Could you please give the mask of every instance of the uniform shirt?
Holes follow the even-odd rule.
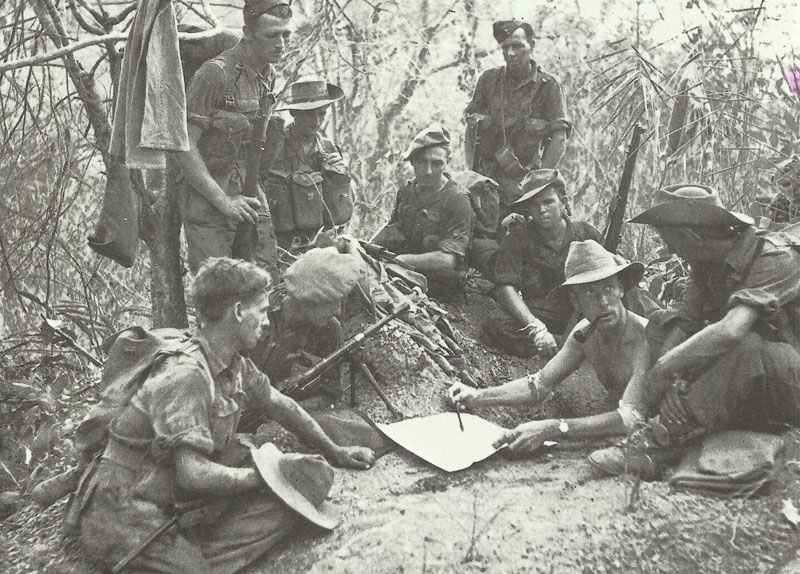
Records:
[[[163,505],[171,501],[175,486],[175,473],[172,457],[177,448],[189,447],[214,460],[218,460],[233,439],[243,412],[252,409],[260,410],[268,403],[271,393],[271,385],[267,376],[256,368],[250,359],[236,354],[230,364],[225,364],[202,338],[193,338],[194,347],[187,353],[167,356],[154,369],[152,373],[132,398],[128,407],[112,424],[112,438],[143,452],[143,458],[135,477],[142,485],[126,485],[141,498]]]
[[[564,267],[570,243],[590,239],[603,243],[599,232],[587,222],[576,221],[566,218],[567,227],[563,243],[556,249],[550,247],[544,240],[533,223],[529,221],[512,225],[498,252],[495,265],[495,284],[500,285],[510,285],[519,290],[526,302],[545,297],[565,280]]]
[[[465,110],[465,114],[479,113],[490,116],[489,125],[479,130],[475,164],[475,171],[496,179],[503,177],[494,155],[507,142],[525,169],[540,169],[544,143],[556,130],[567,130],[567,134],[572,128],[566,114],[566,105],[562,90],[557,80],[532,61],[532,74],[518,83],[507,75],[505,66],[487,70],[479,78],[472,99]]]
[[[389,246],[402,253],[424,253],[438,250],[455,255],[462,261],[465,256],[471,239],[472,221],[473,214],[467,191],[450,178],[440,190],[433,192],[421,192],[413,180],[399,190],[394,210],[387,228],[395,227],[401,233],[404,240],[398,245]]]
[[[203,64],[192,78],[187,89],[187,114],[189,124],[199,126],[203,133],[198,142],[198,150],[211,174],[226,194],[232,196],[240,194],[246,177],[246,156],[252,122],[259,109],[259,102],[262,95],[274,82],[274,73],[269,65],[260,71],[253,70],[243,60],[243,45],[240,40],[238,44]],[[191,194],[193,206],[188,215],[205,221],[205,210],[210,209],[216,211],[200,194]]]
[[[733,307],[744,305],[757,310],[760,316],[753,329],[768,340],[788,343],[800,352],[800,254],[791,246],[799,240],[780,232],[757,232],[755,228],[750,228],[741,235],[721,266],[694,266],[691,270],[689,285],[680,311],[699,325],[720,320]],[[647,413],[644,388],[631,388],[625,391],[623,402],[642,413]]]

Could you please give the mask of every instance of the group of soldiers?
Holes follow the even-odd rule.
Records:
[[[697,438],[723,428],[800,423],[800,254],[790,233],[760,231],[749,218],[725,208],[714,189],[700,185],[672,185],[660,190],[654,206],[631,220],[652,227],[667,246],[692,265],[685,305],[641,315],[626,307],[623,296],[638,287],[644,268],[602,248],[598,230],[569,216],[566,181],[556,169],[571,129],[560,85],[532,60],[533,32],[529,23],[513,19],[493,24],[507,65],[483,72],[465,114],[474,170],[499,184],[500,209],[496,236],[473,237],[473,209],[467,191],[449,175],[450,134],[434,123],[415,136],[404,156],[416,178],[399,191],[391,219],[375,240],[396,252],[398,262],[440,282],[471,265],[495,283],[494,295],[506,314],[488,321],[486,331],[513,353],[553,356],[540,371],[502,385],[479,389],[456,383],[446,393],[455,408],[540,401],[586,360],[620,408],[581,418],[525,422],[497,441],[516,453],[533,453],[545,440],[621,435],[624,443],[591,453],[590,463],[608,475],[628,471],[653,479]],[[370,448],[337,445],[299,404],[276,389],[247,356],[269,328],[269,293],[274,284],[277,249],[304,243],[318,229],[346,222],[349,181],[341,153],[320,131],[326,110],[343,92],[319,79],[296,82],[283,106],[295,119],[274,141],[258,198],[241,195],[246,175],[244,140],[263,95],[275,83],[271,66],[284,55],[292,11],[286,0],[248,0],[244,7],[243,40],[200,68],[187,88],[190,149],[179,158],[187,185],[183,208],[189,264],[195,274],[191,290],[200,325],[183,350],[162,359],[111,426],[105,453],[76,495],[81,507],[81,542],[94,558],[111,567],[122,562],[129,572],[235,572],[248,565],[297,528],[311,523],[329,529],[322,507],[332,476],[329,465],[367,470],[375,460]],[[273,453],[270,474],[246,461],[237,432],[244,413],[256,412],[284,426],[318,448],[325,458]],[[150,534],[178,511],[198,500],[226,502],[209,519],[180,522],[154,539]],[[234,238],[240,222],[256,223],[259,240],[254,263],[235,259]]]

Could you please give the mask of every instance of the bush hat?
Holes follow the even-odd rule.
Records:
[[[570,244],[564,270],[566,279],[559,288],[596,282],[614,276],[618,276],[625,292],[638,284],[644,273],[644,265],[638,262],[629,262],[621,256],[611,253],[593,239],[583,241],[575,241]]]
[[[657,192],[654,205],[628,221],[634,223],[666,227],[739,227],[743,225],[754,225],[753,219],[746,215],[728,210],[724,208],[717,192],[712,188],[704,185],[683,183],[667,186]]]
[[[514,210],[535,197],[542,192],[552,187],[559,189],[563,192],[566,188],[566,183],[557,169],[537,169],[529,172],[520,183],[520,187],[523,192],[521,196],[510,204],[511,209]]]
[[[334,472],[330,465],[319,455],[308,455],[297,453],[282,453],[273,443],[265,443],[260,448],[251,448],[251,455],[259,473],[267,485],[277,497],[293,510],[314,524],[327,530],[333,530],[340,521],[329,504],[325,502],[333,482]]]
[[[533,38],[533,29],[529,23],[520,19],[511,19],[509,20],[501,20],[493,22],[493,35],[497,43],[500,44],[513,34],[513,32],[519,28],[523,28],[528,39]]]
[[[451,141],[449,131],[438,123],[433,123],[428,126],[417,133],[403,155],[406,161],[412,161],[412,156],[421,151],[430,147],[440,146],[449,150],[450,142]]]
[[[328,83],[322,79],[311,78],[294,82],[290,87],[288,98],[274,111],[280,111],[295,110],[300,111],[318,109],[329,105],[340,99],[344,96],[343,90],[336,85]]]

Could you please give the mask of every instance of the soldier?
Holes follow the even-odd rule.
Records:
[[[513,223],[497,254],[494,270],[496,288],[495,295],[504,312],[489,318],[484,327],[491,341],[508,352],[519,356],[528,357],[538,354],[551,355],[556,352],[557,344],[553,333],[560,334],[565,330],[574,310],[568,299],[562,296],[549,296],[551,292],[564,281],[564,266],[571,242],[590,239],[601,242],[600,233],[587,222],[571,220],[566,211],[566,183],[556,169],[539,169],[531,172],[522,184],[523,195],[509,207],[526,217],[524,221]]]
[[[251,126],[265,91],[271,91],[275,80],[272,65],[283,56],[290,33],[289,26],[292,13],[289,0],[247,0],[243,9],[244,22],[243,37],[237,44],[201,66],[192,78],[187,91],[188,126],[190,149],[177,155],[186,184],[181,208],[188,248],[188,264],[194,272],[207,257],[239,255],[231,252],[239,223],[255,224],[259,233],[254,258],[259,265],[274,273],[277,256],[277,246],[267,201],[261,189],[255,198],[242,195],[246,174],[246,155]]]
[[[154,363],[146,379],[110,423],[108,444],[92,475],[78,494],[81,517],[80,541],[92,557],[109,567],[128,561],[132,572],[237,572],[253,562],[299,526],[310,522],[331,529],[336,521],[320,507],[332,483],[332,469],[319,457],[283,456],[272,446],[272,471],[267,476],[260,456],[244,459],[236,432],[240,422],[250,417],[257,424],[262,416],[269,417],[318,447],[333,465],[366,470],[375,460],[370,448],[337,446],[301,406],[272,387],[268,378],[240,353],[252,349],[269,325],[268,314],[271,279],[267,272],[252,263],[223,258],[210,258],[202,265],[193,282],[192,294],[201,325],[191,339],[187,339],[180,351],[161,356],[160,362]],[[182,508],[197,508],[208,512],[180,513]],[[177,511],[180,517],[174,526],[168,524]],[[158,533],[151,544],[142,543],[153,533]],[[159,533],[162,524],[170,525]]]
[[[464,113],[467,125],[466,143],[468,168],[498,181],[500,189],[501,218],[507,215],[509,206],[521,195],[520,182],[529,171],[541,168],[556,168],[564,152],[567,138],[571,130],[571,124],[567,118],[564,96],[557,80],[538,65],[532,58],[534,43],[532,26],[523,20],[496,21],[493,25],[494,37],[501,47],[506,65],[485,71],[479,78],[473,96]],[[491,270],[498,243],[488,238],[474,241],[471,251],[470,263],[491,279]]]
[[[437,283],[443,287],[442,295],[457,288],[465,266],[465,258],[471,235],[473,214],[467,191],[450,178],[447,168],[450,150],[450,133],[438,124],[432,124],[418,133],[405,152],[405,159],[411,163],[416,177],[398,191],[394,209],[388,223],[373,241],[398,254],[398,261],[426,275],[436,290]]]
[[[629,395],[637,386],[630,382],[638,380],[647,369],[649,356],[645,336],[646,320],[626,308],[622,302],[623,293],[637,285],[645,269],[641,263],[629,263],[609,252],[593,240],[572,242],[565,265],[566,280],[560,285],[584,318],[576,325],[560,350],[540,371],[497,387],[477,389],[458,383],[449,388],[449,399],[458,407],[509,405],[521,403],[540,403],[567,377],[587,361],[614,402],[619,401],[619,410],[573,419],[551,419],[524,423],[509,431],[497,444],[507,444],[514,454],[529,454],[541,446],[543,441],[565,438],[581,438],[623,434],[641,420],[637,412],[637,397]]]
[[[320,229],[328,229],[346,224],[352,215],[353,205],[350,177],[342,155],[334,143],[324,136],[321,128],[330,105],[344,96],[342,89],[319,79],[306,79],[292,84],[288,100],[275,111],[289,110],[294,120],[274,143],[274,148],[266,151],[270,159],[261,169],[279,245],[286,250],[307,244]]]

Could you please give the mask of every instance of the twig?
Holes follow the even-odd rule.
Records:
[[[10,477],[18,489],[22,487],[21,486],[19,482],[10,470],[2,460],[0,460],[0,465]]]

